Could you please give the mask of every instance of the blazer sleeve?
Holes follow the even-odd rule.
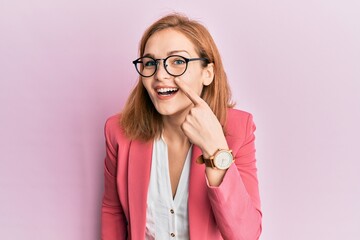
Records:
[[[105,185],[102,203],[101,214],[101,239],[104,240],[119,240],[127,238],[127,223],[119,198],[116,181],[117,163],[117,147],[114,138],[112,138],[112,134],[110,121],[108,120],[105,125],[105,129],[106,149],[106,155],[104,163],[104,181]]]
[[[255,154],[255,139],[254,132],[256,128],[251,114],[249,114],[246,126],[246,134],[245,139],[235,154],[235,163],[227,171],[220,186],[216,187],[212,187],[208,185],[208,194],[217,225],[224,239],[254,240],[259,239],[262,229],[261,223],[262,219],[262,214],[260,208],[260,200],[258,187],[257,172]]]

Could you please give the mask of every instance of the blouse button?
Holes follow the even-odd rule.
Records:
[[[173,233],[169,234],[172,236],[170,237],[175,237],[175,234]]]
[[[174,214],[174,210],[172,209],[170,209],[170,213],[173,214]]]

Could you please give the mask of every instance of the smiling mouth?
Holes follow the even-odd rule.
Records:
[[[160,88],[156,90],[158,94],[159,95],[166,96],[174,94],[180,89],[177,88]]]

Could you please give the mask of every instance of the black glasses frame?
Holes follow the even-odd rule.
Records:
[[[170,55],[169,57],[156,59],[152,57],[148,56],[141,57],[137,59],[132,62],[134,65],[137,72],[143,77],[151,77],[157,72],[158,68],[158,64],[160,60],[163,60],[164,68],[169,75],[176,77],[178,77],[182,75],[186,72],[188,65],[189,62],[199,60],[206,61],[207,65],[209,62],[210,61],[206,58],[188,58],[178,55]],[[179,57],[185,60],[186,66],[183,72],[183,73],[176,75],[170,73],[167,69],[166,61],[171,57]],[[140,71],[137,66],[138,63],[143,63],[142,60],[145,57],[153,60],[156,62],[155,69],[154,73],[148,76],[142,74]]]

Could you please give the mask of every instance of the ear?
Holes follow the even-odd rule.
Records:
[[[202,71],[203,85],[206,86],[210,85],[214,79],[214,65],[213,63],[209,63]]]

